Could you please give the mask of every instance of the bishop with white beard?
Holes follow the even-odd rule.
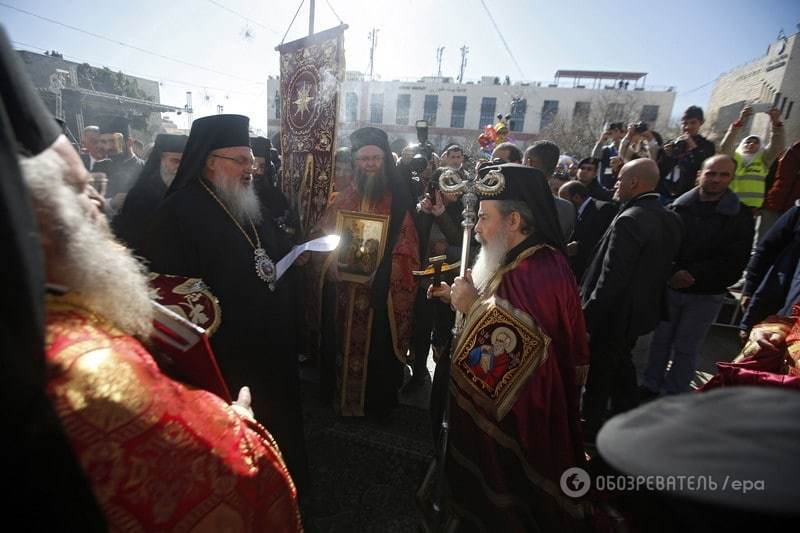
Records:
[[[279,280],[275,279],[275,265],[291,248],[290,242],[271,217],[262,215],[253,184],[254,159],[248,134],[249,118],[239,115],[215,115],[194,121],[178,172],[148,230],[143,250],[153,272],[201,278],[220,301],[223,322],[210,340],[221,371],[231,391],[246,385],[251,387],[254,413],[276,439],[298,488],[302,491],[307,474],[307,463],[303,436],[296,341],[300,310],[295,297],[297,274],[292,268]]]

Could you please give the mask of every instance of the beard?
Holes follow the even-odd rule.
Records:
[[[380,200],[383,196],[388,183],[388,179],[383,168],[377,174],[370,176],[357,168],[354,177],[358,192],[364,197],[372,201]]]
[[[64,183],[66,165],[54,152],[46,151],[38,156],[20,161],[21,166],[42,233],[53,246],[45,250],[49,274],[56,271],[59,277],[56,281],[79,295],[81,303],[91,311],[109,321],[127,334],[147,338],[152,330],[153,308],[150,300],[146,269],[130,251],[114,240],[105,217],[91,220],[88,199]]]
[[[259,224],[262,220],[262,216],[259,199],[253,186],[252,179],[248,184],[243,185],[240,179],[226,176],[222,176],[212,182],[216,192],[226,207],[237,220],[241,224],[249,224],[250,220],[254,224]]]
[[[166,185],[169,188],[175,177],[177,172],[177,169],[171,172],[168,170],[166,165],[162,163],[160,166],[160,176],[163,181]]]
[[[504,226],[492,240],[485,239],[476,233],[476,240],[482,245],[472,269],[472,278],[475,286],[480,294],[484,291],[495,274],[501,266],[508,252],[507,240],[509,231]]]

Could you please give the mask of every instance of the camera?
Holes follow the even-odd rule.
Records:
[[[427,166],[427,161],[429,161],[433,158],[434,148],[428,139],[428,124],[426,120],[417,120],[415,124],[416,128],[418,143],[418,153],[425,157]]]
[[[645,122],[639,121],[641,122],[637,122],[634,126],[634,132],[638,134],[644,133],[644,132],[648,130],[648,124]]]

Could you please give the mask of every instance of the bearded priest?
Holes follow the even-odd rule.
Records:
[[[254,158],[250,145],[249,120],[246,116],[223,114],[195,119],[176,175],[147,232],[143,253],[153,272],[202,278],[219,301],[222,312],[222,322],[211,341],[222,374],[232,391],[248,384],[252,390],[252,404],[258,420],[268,428],[277,441],[300,493],[305,486],[307,463],[303,433],[297,352],[298,310],[295,299],[297,274],[292,268],[277,281],[275,265],[291,248],[291,242],[271,216],[262,216],[259,200],[253,186]]]
[[[329,285],[316,291],[319,298],[325,290],[330,296],[322,310],[324,328],[322,336],[323,352],[335,354],[336,370],[335,409],[343,416],[369,416],[380,419],[389,415],[398,403],[398,391],[403,381],[403,369],[410,340],[412,307],[417,284],[411,272],[419,268],[418,236],[413,220],[413,202],[408,184],[402,182],[397,172],[386,133],[378,128],[364,127],[353,132],[350,137],[354,156],[354,180],[325,211],[314,233],[332,234],[338,230],[343,234],[338,254],[331,254],[320,268]],[[362,229],[363,217],[384,220],[385,238],[378,238]],[[356,219],[349,227],[341,224],[345,214]],[[359,272],[364,276],[348,277],[346,271]],[[366,256],[372,260],[363,262],[357,258]]]
[[[481,199],[475,233],[482,248],[471,271],[455,280],[452,288],[443,283],[429,294],[442,298],[467,317],[451,359],[450,404],[450,439],[445,464],[452,511],[468,529],[508,531],[576,531],[585,520],[585,503],[566,496],[559,487],[562,475],[567,469],[585,464],[579,420],[578,391],[586,376],[589,350],[576,282],[563,252],[564,246],[554,202],[544,176],[537,170],[517,164],[506,164],[482,169],[481,174],[491,172],[503,175],[506,188],[497,196]]]

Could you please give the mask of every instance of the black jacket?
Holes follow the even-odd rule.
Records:
[[[620,214],[616,217],[598,245],[597,252],[582,279],[581,288],[582,301],[588,330],[593,337],[608,337],[620,339],[633,339],[653,330],[663,315],[663,298],[666,282],[672,270],[673,262],[679,248],[682,234],[680,217],[661,206],[658,193],[647,193],[632,199],[622,206]]]
[[[770,315],[776,313],[788,316],[791,310],[791,305],[798,297],[798,269],[800,269],[800,206],[795,206],[782,215],[769,230],[757,247],[750,260],[746,270],[743,295],[752,296],[751,302],[743,317],[741,328],[747,330]]]
[[[575,230],[568,240],[577,242],[578,246],[576,255],[569,257],[569,263],[578,281],[580,281],[585,271],[592,259],[596,248],[618,211],[618,206],[614,203],[590,199],[582,212],[578,215]]]
[[[613,192],[601,185],[599,181],[595,178],[587,188],[590,196],[595,199],[600,201],[607,202],[612,201],[613,197]]]
[[[725,292],[727,288],[738,280],[749,258],[754,234],[754,222],[751,213],[739,200],[738,196],[730,190],[717,202],[712,205],[700,201],[699,188],[694,188],[674,201],[670,208],[680,216],[684,226],[684,237],[672,272],[686,269],[694,278],[696,283],[679,291],[694,294],[720,294]]]
[[[697,174],[704,160],[714,155],[716,150],[715,146],[711,141],[700,135],[695,135],[691,138],[697,145],[695,149],[681,153],[674,150],[671,155],[662,150],[659,154],[657,161],[662,179],[659,184],[659,192],[675,198],[692,189],[695,185]],[[675,182],[670,179],[673,171],[677,165],[680,169],[679,179]]]

